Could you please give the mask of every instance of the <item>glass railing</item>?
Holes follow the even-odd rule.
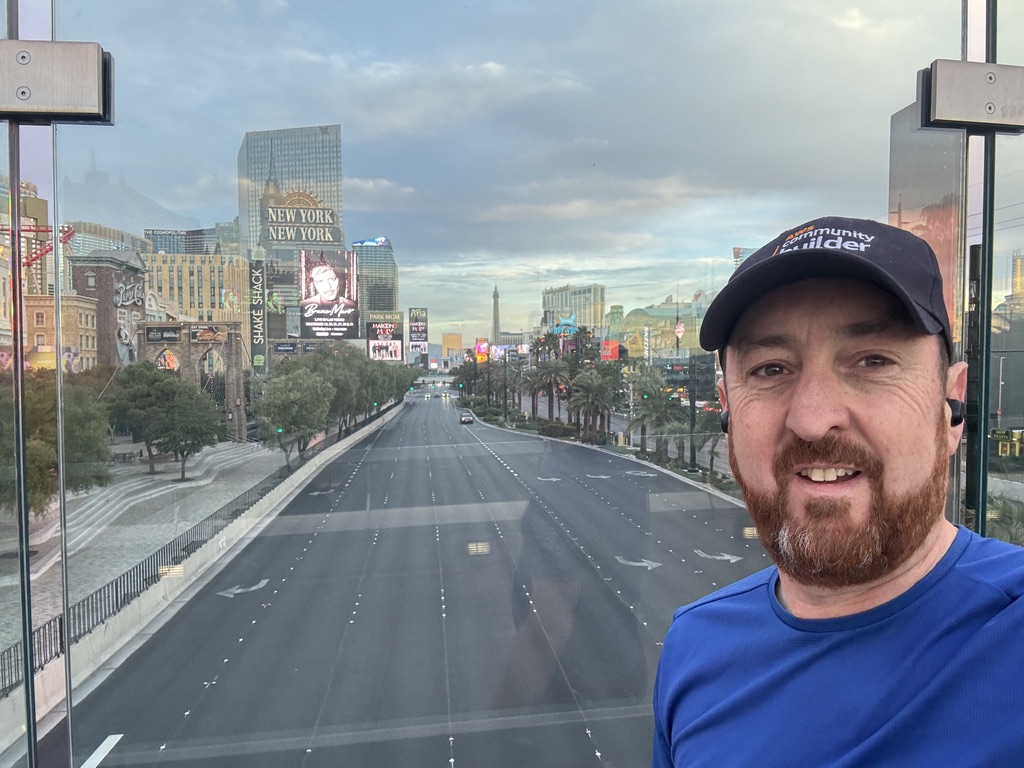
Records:
[[[652,678],[672,609],[767,565],[732,478],[715,400],[714,363],[698,356],[697,331],[708,302],[747,253],[793,223],[827,212],[890,220],[890,119],[915,101],[916,73],[936,58],[959,58],[961,3],[874,3],[854,9],[763,4],[449,4],[233,2],[53,2],[57,38],[98,41],[115,59],[115,125],[57,127],[52,170],[48,138],[26,140],[24,224],[52,247],[24,270],[24,347],[38,422],[61,427],[30,435],[31,562],[40,766],[65,757],[68,716],[76,765],[646,765],[650,759]],[[0,752],[24,762],[24,671],[14,519],[4,512],[0,554]],[[1001,152],[997,285],[1016,285],[1014,142]],[[990,534],[1019,536],[1017,456],[992,458]],[[995,427],[1024,427],[1013,333],[993,343],[993,367],[1003,365]],[[7,314],[0,319],[0,369],[15,344]],[[18,439],[5,430],[3,467],[11,467]],[[70,657],[73,707],[66,711],[64,663]],[[47,33],[50,20],[25,17]]]

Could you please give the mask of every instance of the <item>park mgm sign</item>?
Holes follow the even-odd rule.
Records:
[[[998,445],[998,457],[1019,457],[1024,455],[1024,429],[992,429],[989,434],[990,439],[997,441]]]

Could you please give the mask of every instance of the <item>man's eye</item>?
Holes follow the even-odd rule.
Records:
[[[781,375],[785,372],[785,368],[781,365],[776,363],[769,363],[756,368],[752,371],[752,375],[764,377],[772,377]]]
[[[888,364],[888,359],[879,355],[869,355],[861,359],[860,365],[864,367],[873,368],[882,367]]]

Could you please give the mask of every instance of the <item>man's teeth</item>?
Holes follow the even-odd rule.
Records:
[[[851,476],[857,473],[856,470],[841,468],[813,468],[809,469],[801,470],[799,474],[810,479],[814,482],[831,482],[845,476]]]

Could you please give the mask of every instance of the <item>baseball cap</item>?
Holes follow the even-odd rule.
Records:
[[[890,292],[900,300],[917,326],[928,335],[941,334],[949,355],[953,356],[952,337],[943,292],[941,274],[935,254],[927,242],[910,232],[871,220],[828,216],[816,219],[784,232],[748,257],[736,270],[708,307],[700,331],[700,343],[705,350],[714,351],[724,349],[739,317],[756,299],[775,288],[804,279],[825,277],[858,279],[873,283]]]

